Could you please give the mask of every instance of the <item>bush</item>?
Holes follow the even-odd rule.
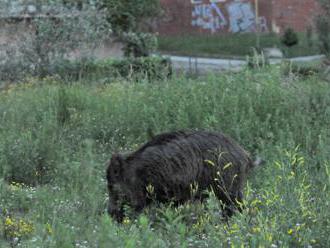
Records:
[[[124,55],[127,57],[145,57],[150,55],[150,53],[155,51],[157,47],[157,40],[156,36],[150,33],[142,33],[126,32],[128,33],[123,33],[122,38],[125,43],[124,49]]]
[[[281,41],[285,46],[290,47],[298,44],[298,42],[299,42],[297,33],[291,28],[286,28],[282,37],[281,36]]]
[[[159,14],[161,12],[159,0],[103,0],[103,7],[106,7],[108,20],[111,24],[115,33],[125,44],[124,50],[125,56],[135,56],[133,57],[147,56],[157,48],[157,37],[153,34],[152,25],[153,21]]]
[[[111,24],[115,33],[136,31],[141,32],[145,28],[141,25],[146,23],[143,21],[154,18],[159,15],[160,11],[160,4],[159,0],[102,0],[103,5],[107,10],[107,14],[108,20]]]
[[[82,61],[74,62],[66,61],[66,63],[58,64],[54,71],[54,73],[67,80],[92,79],[104,79],[108,81],[119,77],[122,78],[137,80],[142,79],[146,79],[150,81],[155,80],[162,80],[172,76],[172,68],[170,60],[168,58],[158,57],[142,57],[140,58],[129,58],[117,60],[92,61]]]

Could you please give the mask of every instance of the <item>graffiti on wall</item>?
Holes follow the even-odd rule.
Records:
[[[219,30],[229,29],[227,30],[232,33],[243,32],[256,32],[256,20],[254,10],[252,4],[249,2],[238,0],[233,1],[227,0],[210,0],[206,1],[200,0],[190,0],[193,6],[192,15],[192,26],[201,28],[207,30],[209,30],[213,33]],[[264,32],[268,32],[267,22],[266,18],[262,16],[258,18],[260,31]],[[217,3],[224,3],[229,2],[222,8]]]
[[[222,29],[228,24],[226,19],[223,14],[221,9],[217,5],[215,0],[211,1],[209,2],[211,3],[205,3],[204,4],[202,0],[191,0],[191,1],[194,6],[192,12],[192,26],[200,27],[200,28],[204,29],[209,30],[213,33],[220,29]]]
[[[262,32],[269,32],[268,26],[267,24],[267,20],[265,16],[261,16],[258,18],[259,26],[259,31]]]
[[[227,8],[229,19],[230,27],[229,31],[234,33],[241,32],[253,32],[255,29],[255,15],[252,9],[251,3],[233,2],[229,4],[228,3]]]

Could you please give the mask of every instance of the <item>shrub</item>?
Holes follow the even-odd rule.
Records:
[[[298,42],[299,42],[297,33],[291,28],[286,28],[282,37],[281,36],[281,41],[285,46],[290,47],[298,44]]]
[[[121,78],[131,79],[135,80],[142,79],[146,79],[150,81],[155,80],[162,80],[171,76],[172,72],[172,68],[170,60],[168,58],[158,57],[150,57],[132,58],[134,57],[125,59],[115,60],[111,59],[97,62],[92,60],[86,61],[81,61],[73,62],[67,61],[58,65],[55,69],[55,73],[68,80],[91,79],[89,78],[98,79],[104,79],[108,80],[120,77]]]
[[[156,36],[150,33],[142,33],[126,32],[128,33],[123,33],[122,38],[125,43],[124,51],[124,55],[127,57],[146,57],[146,56],[150,55],[150,53],[155,51],[157,47],[157,40]]]
[[[159,0],[102,0],[103,7],[106,7],[108,20],[111,24],[115,33],[135,31],[142,31],[143,29],[142,24],[146,24],[143,21],[154,18],[159,15],[160,11],[160,5]]]
[[[103,0],[103,7],[106,7],[108,20],[111,24],[115,33],[124,42],[125,46],[124,48],[125,56],[135,56],[133,57],[147,56],[157,48],[157,40],[155,35],[151,33],[153,20],[160,14],[160,4],[159,0]]]

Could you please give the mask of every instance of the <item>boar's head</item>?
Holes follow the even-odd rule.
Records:
[[[145,207],[146,201],[146,191],[141,179],[137,177],[136,172],[136,168],[135,164],[131,161],[127,159],[121,154],[113,154],[107,169],[107,181],[109,197],[108,212],[115,219],[120,222],[124,219],[125,206],[131,207],[133,211],[140,211]]]

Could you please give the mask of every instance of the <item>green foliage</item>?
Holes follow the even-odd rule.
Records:
[[[251,53],[248,57],[247,55],[247,64],[249,68],[255,69],[259,69],[264,67],[270,64],[268,60],[264,54],[263,52],[256,51],[258,50],[254,48],[251,49]]]
[[[317,62],[312,62],[308,63],[296,62],[286,61],[281,64],[283,74],[286,76],[290,76],[305,77],[309,77],[315,75],[322,75],[322,66],[321,61]]]
[[[82,9],[83,8],[83,4],[89,3],[91,1],[87,0],[62,0],[63,5],[66,6],[73,7],[73,6],[78,9]]]
[[[0,246],[43,247],[129,247],[300,247],[329,247],[330,217],[329,213],[330,183],[329,155],[330,143],[330,92],[328,84],[313,76],[297,80],[283,75],[278,67],[269,66],[258,70],[248,70],[233,74],[210,75],[195,80],[177,77],[151,83],[142,81],[134,82],[126,79],[114,80],[112,84],[78,83],[64,83],[51,78],[41,80],[29,79],[27,84],[11,85],[0,93]],[[221,130],[236,139],[252,154],[258,154],[268,162],[262,167],[256,168],[250,176],[245,192],[245,208],[242,214],[238,213],[227,222],[222,220],[219,203],[212,193],[210,198],[203,204],[191,203],[177,207],[165,205],[153,206],[147,209],[139,216],[126,219],[119,225],[105,214],[107,198],[105,175],[106,162],[114,151],[134,150],[147,139],[147,129],[159,133],[165,131],[190,128],[196,129]]]
[[[281,38],[281,41],[285,46],[290,47],[298,44],[298,42],[299,42],[297,33],[291,28],[286,28]]]
[[[157,46],[157,39],[155,35],[148,33],[142,33],[126,32],[128,33],[123,33],[122,38],[125,43],[124,51],[124,55],[127,57],[145,57],[156,50]]]
[[[160,11],[160,5],[159,0],[103,0],[103,6],[107,8],[107,13],[108,19],[116,33],[124,32],[137,31],[141,31],[141,26],[140,26],[145,19],[149,19],[159,15]]]
[[[67,61],[56,66],[54,70],[54,75],[57,75],[66,80],[74,80],[76,81],[82,79],[86,80],[91,79],[106,82],[111,82],[116,79],[123,78],[133,80],[145,80],[149,81],[165,79],[171,76],[172,72],[171,62],[168,58],[158,57],[146,57],[134,58],[134,57],[117,60],[92,61],[83,61],[73,62]]]
[[[316,19],[316,29],[319,37],[320,43],[320,48],[321,52],[325,54],[329,57],[330,55],[330,2],[326,0],[319,0],[322,9],[322,13],[317,16]]]
[[[103,7],[106,7],[108,20],[114,31],[124,43],[124,52],[126,56],[135,56],[133,57],[147,56],[157,48],[157,39],[154,34],[150,33],[153,20],[160,14],[161,9],[159,0],[103,0]]]

